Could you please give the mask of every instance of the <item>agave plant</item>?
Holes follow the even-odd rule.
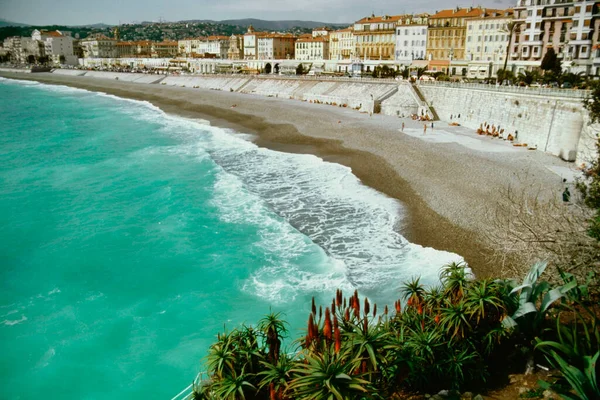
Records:
[[[552,304],[578,285],[575,281],[566,284],[550,290],[550,284],[545,281],[538,282],[539,278],[545,270],[547,266],[547,262],[541,262],[533,265],[529,272],[524,279],[523,283],[512,290],[511,294],[519,293],[519,305],[517,311],[510,317],[504,318],[503,323],[505,327],[510,328],[520,327],[521,332],[532,338],[539,336],[548,310]]]
[[[371,397],[370,393],[374,389],[370,387],[370,383],[359,375],[352,375],[350,370],[351,366],[342,354],[338,354],[330,352],[322,354],[310,354],[306,356],[306,363],[297,363],[295,368],[291,370],[294,376],[289,386],[287,394],[292,398],[296,399],[317,400],[326,399],[347,400],[363,397]]]

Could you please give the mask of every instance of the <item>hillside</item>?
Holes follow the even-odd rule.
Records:
[[[3,19],[0,18],[0,27],[22,27],[29,26],[26,24],[18,23],[10,21]]]
[[[249,18],[247,19],[226,20],[220,21],[210,21],[206,20],[202,21],[181,21],[184,22],[208,22],[225,24],[227,25],[242,26],[246,27],[250,25],[259,30],[276,31],[287,31],[293,28],[300,28],[311,29],[325,26],[335,28],[340,28],[349,26],[351,24],[335,24],[323,22],[293,20],[271,21]]]

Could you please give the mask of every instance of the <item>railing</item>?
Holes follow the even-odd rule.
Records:
[[[419,85],[428,86],[434,86],[464,89],[502,92],[523,94],[556,97],[560,97],[580,99],[585,99],[591,96],[591,90],[571,89],[565,89],[536,87],[508,86],[502,85],[471,83],[448,82],[432,81],[419,81]]]
[[[193,382],[179,393],[170,400],[188,400],[193,399],[194,392],[194,387],[202,382],[202,377],[205,373],[204,372],[200,372],[195,378]]]

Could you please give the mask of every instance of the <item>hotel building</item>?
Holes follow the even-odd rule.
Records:
[[[322,36],[313,37],[311,34],[301,35],[296,41],[295,46],[295,60],[305,61],[324,60],[329,58],[329,38]]]
[[[376,16],[372,15],[355,22],[354,27],[355,46],[356,46],[355,56],[365,60],[394,60],[396,47],[395,37],[396,31],[396,27],[403,17],[399,15],[393,16],[383,15],[385,16]]]

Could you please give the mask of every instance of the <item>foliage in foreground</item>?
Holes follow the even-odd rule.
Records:
[[[588,399],[598,394],[597,377],[597,350],[600,339],[597,317],[587,318],[585,328],[580,327],[582,319],[575,318],[575,325],[554,325],[548,313],[560,321],[560,313],[565,312],[573,301],[581,302],[587,294],[584,285],[577,285],[570,276],[565,276],[564,285],[553,287],[539,279],[545,268],[545,264],[536,264],[521,284],[503,280],[473,280],[463,264],[449,264],[442,272],[440,286],[425,288],[418,278],[404,284],[401,297],[390,311],[387,306],[381,312],[365,298],[362,302],[357,292],[347,298],[338,290],[330,306],[317,308],[314,302],[308,320],[306,335],[295,342],[297,349],[291,355],[281,350],[281,341],[288,332],[280,314],[270,314],[259,322],[256,329],[244,326],[219,335],[217,341],[210,348],[207,360],[209,379],[195,388],[195,399],[355,399],[388,398],[401,391],[433,391],[443,389],[459,390],[481,388],[489,379],[508,374],[513,367],[525,368],[525,361],[532,365],[535,345],[562,374],[571,386],[564,390],[565,398]]]

